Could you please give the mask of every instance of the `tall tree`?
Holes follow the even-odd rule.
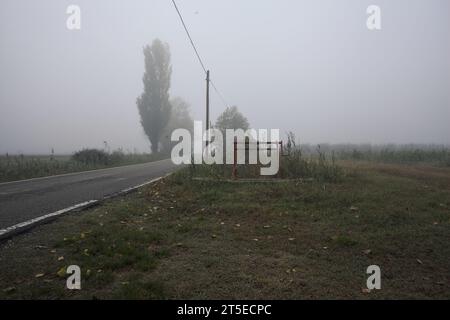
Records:
[[[137,104],[143,128],[151,143],[151,147],[152,153],[157,153],[159,150],[160,139],[167,124],[170,118],[171,110],[171,105],[169,101],[169,92],[172,69],[170,63],[170,50],[168,44],[163,42],[156,38],[151,45],[145,46],[143,51],[145,59],[145,71],[143,77],[144,91],[141,96],[137,98]]]
[[[240,112],[236,106],[227,107],[225,111],[217,118],[215,126],[222,131],[226,129],[240,129],[247,130],[249,127],[249,123],[246,117]]]

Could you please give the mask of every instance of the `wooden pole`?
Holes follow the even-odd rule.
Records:
[[[207,70],[206,77],[206,131],[208,131],[210,127],[209,118],[209,90],[210,76],[210,72],[211,71]]]

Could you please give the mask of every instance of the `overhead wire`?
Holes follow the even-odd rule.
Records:
[[[191,45],[200,64],[205,74],[207,73],[207,68],[206,68],[194,42],[191,36],[186,24],[180,11],[175,1],[176,0],[172,0],[172,2],[177,12],[184,29],[189,39]],[[218,89],[212,80],[210,78],[210,83],[213,88],[221,100],[223,104],[227,107],[229,106],[227,102],[222,94]]]

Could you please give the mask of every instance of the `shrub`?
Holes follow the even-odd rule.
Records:
[[[107,165],[109,162],[109,157],[107,153],[101,150],[95,149],[83,149],[83,150],[76,152],[72,157],[72,159],[78,162],[80,162],[86,165]]]

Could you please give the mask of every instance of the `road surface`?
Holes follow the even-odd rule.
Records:
[[[177,167],[168,159],[148,163],[89,171],[13,182],[0,183],[0,230],[28,220],[72,206],[85,201],[102,199],[103,197],[143,183],[173,171]]]

